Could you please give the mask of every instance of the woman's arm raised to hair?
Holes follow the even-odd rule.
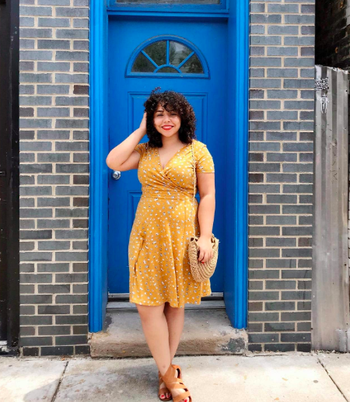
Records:
[[[106,163],[109,168],[115,170],[124,171],[137,168],[140,157],[140,154],[134,150],[136,146],[144,136],[146,133],[146,112],[145,112],[139,128],[132,133],[123,141],[118,145],[111,150],[108,155],[106,159]]]

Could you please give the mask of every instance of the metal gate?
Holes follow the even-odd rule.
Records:
[[[349,279],[348,262],[348,133],[348,91],[349,85],[348,72],[335,68],[320,66],[316,66],[316,84],[314,162],[314,210],[313,223],[314,227],[313,246],[312,293],[312,349],[333,350],[345,352],[350,351]]]

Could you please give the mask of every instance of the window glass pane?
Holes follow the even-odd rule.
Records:
[[[164,67],[160,69],[156,72],[159,73],[177,73],[178,75],[178,72],[175,68],[171,67]]]
[[[186,46],[178,42],[170,41],[169,49],[170,53],[169,57],[170,61],[170,64],[177,66],[188,56],[192,53],[192,50],[190,49]]]
[[[144,52],[147,53],[158,66],[165,64],[166,64],[166,41],[158,41],[153,43],[144,49]]]
[[[171,73],[176,74],[181,73],[200,74],[204,74],[204,70],[201,62],[199,58],[189,46],[175,40],[169,40],[161,39],[158,41],[154,42],[140,50],[131,68],[131,72],[140,73]]]
[[[115,0],[116,5],[117,4],[131,4],[136,5],[136,4],[140,5],[145,4],[175,4],[220,4],[220,0]]]
[[[137,56],[137,57],[132,67],[132,72],[152,72],[155,70],[155,66],[147,59],[148,58],[141,53]]]
[[[201,63],[197,56],[195,54],[179,69],[184,73],[204,73],[203,70]]]

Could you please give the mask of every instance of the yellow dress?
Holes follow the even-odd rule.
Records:
[[[129,282],[130,302],[143,305],[154,306],[168,302],[173,307],[185,307],[185,303],[201,304],[201,297],[211,295],[210,279],[200,283],[192,279],[187,251],[188,243],[195,226],[196,236],[200,235],[197,212],[199,203],[193,197],[193,158],[190,143],[184,146],[169,160],[164,169],[162,169],[159,156],[158,148],[148,147],[147,143],[139,143],[134,149],[141,154],[138,169],[138,178],[142,186],[142,194],[137,207],[133,224],[130,235],[128,248],[129,268]],[[214,172],[214,164],[213,159],[206,145],[200,141],[193,139],[193,147],[197,172]]]

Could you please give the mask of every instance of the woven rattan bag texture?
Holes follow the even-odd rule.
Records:
[[[198,237],[191,237],[189,242],[188,249],[189,259],[190,263],[191,273],[195,281],[200,282],[204,282],[214,274],[217,265],[218,255],[219,239],[216,238],[212,232],[211,241],[213,251],[213,255],[207,262],[203,263],[198,261],[198,254],[199,250],[197,242],[198,242]],[[193,203],[196,193],[196,176],[195,161],[193,147],[193,141],[191,145],[193,161],[194,177],[194,190]],[[193,232],[195,233],[195,228]]]

